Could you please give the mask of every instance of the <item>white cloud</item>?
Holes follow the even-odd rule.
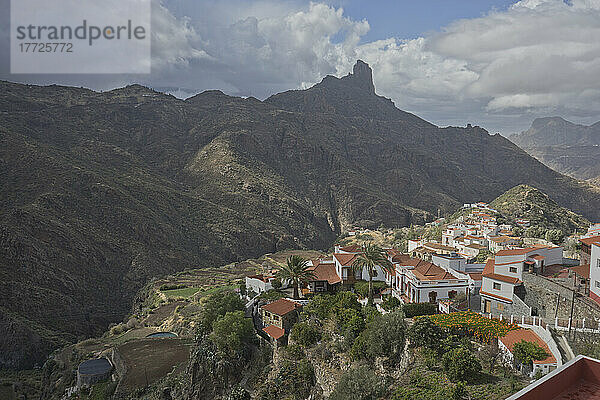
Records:
[[[522,129],[536,116],[558,114],[584,123],[599,119],[600,91],[600,0],[523,0],[502,11],[493,11],[479,18],[457,20],[435,33],[416,39],[389,38],[367,43],[360,41],[369,30],[369,22],[350,19],[342,9],[318,3],[305,4],[300,0],[233,0],[226,2],[215,0],[157,0],[153,18],[153,74],[142,82],[174,93],[185,94],[211,89],[220,89],[230,94],[262,98],[279,91],[310,86],[329,74],[343,75],[350,71],[356,59],[360,58],[372,65],[377,92],[391,98],[399,107],[418,114],[438,124],[464,124],[469,122],[505,132]]]

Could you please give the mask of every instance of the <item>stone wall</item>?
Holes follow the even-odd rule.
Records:
[[[523,278],[525,289],[525,295],[523,299],[525,303],[532,307],[536,313],[547,321],[553,321],[555,317],[562,319],[568,319],[570,315],[572,302],[573,292],[567,285],[570,282],[565,280],[557,281],[534,274],[524,273]],[[573,314],[573,319],[600,320],[600,307],[587,297],[578,295],[575,300],[575,304]]]

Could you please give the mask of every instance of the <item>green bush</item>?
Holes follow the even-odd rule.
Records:
[[[370,361],[374,361],[376,357],[383,356],[387,357],[392,364],[399,362],[402,356],[404,348],[406,327],[404,321],[404,317],[401,311],[396,311],[387,314],[379,315],[370,322],[354,343],[351,350],[352,357],[356,359],[364,359]]]
[[[159,290],[162,291],[170,290],[181,289],[187,288],[188,287],[184,284],[164,284],[160,286]]]
[[[447,400],[452,399],[452,388],[449,386],[447,381],[441,373],[433,372],[432,373],[415,375],[411,377],[409,385],[405,385],[397,388],[391,397],[391,400]]]
[[[243,387],[239,386],[235,386],[227,396],[225,399],[228,400],[251,400],[251,397],[249,393]]]
[[[454,382],[465,381],[469,382],[474,380],[479,374],[481,370],[481,364],[474,354],[463,348],[459,347],[444,354],[442,358],[442,364],[444,371],[450,380]]]
[[[284,351],[287,358],[293,360],[300,360],[305,358],[305,353],[303,349],[300,345],[295,344],[291,344],[291,345],[286,346]]]
[[[384,380],[376,374],[372,369],[365,366],[360,366],[352,368],[343,374],[331,395],[329,400],[376,400],[385,395],[387,390]]]
[[[206,333],[210,332],[213,328],[213,324],[218,318],[223,316],[228,312],[241,311],[245,311],[245,305],[241,298],[236,294],[232,292],[223,294],[221,293],[210,295],[203,305],[203,308],[200,320],[200,328]]]
[[[549,356],[545,349],[540,346],[536,343],[523,340],[515,344],[512,352],[516,360],[520,361],[523,364],[532,367],[533,360],[543,360]]]
[[[290,337],[294,342],[298,343],[303,346],[309,347],[317,343],[321,338],[321,332],[319,328],[313,323],[309,322],[299,322],[294,325],[291,332]]]
[[[437,304],[433,303],[408,303],[403,305],[403,309],[404,313],[407,318],[412,318],[417,316],[428,315],[432,315],[437,313],[438,309]]]
[[[432,349],[438,350],[446,336],[446,335],[442,328],[433,322],[428,318],[418,318],[408,330],[408,338],[412,347],[426,347]]]
[[[274,381],[267,381],[265,385],[259,391],[258,399],[263,400],[278,400],[282,399],[299,400],[303,400],[308,397],[316,381],[314,373],[314,368],[308,360],[302,360],[298,362],[293,362],[285,360],[281,364]]]
[[[210,336],[211,341],[217,346],[218,350],[228,355],[234,355],[240,353],[245,347],[254,337],[254,328],[250,319],[246,318],[243,311],[235,311],[233,312],[228,312],[213,323],[213,330]]]
[[[395,297],[390,295],[391,296],[386,296],[381,304],[382,308],[387,311],[391,311],[395,309],[401,307],[402,303],[400,300]]]
[[[354,289],[361,297],[366,298],[368,295],[368,285],[369,285],[368,281],[357,281],[354,285]],[[387,288],[387,284],[385,282],[377,281],[373,281],[372,284],[373,293],[374,295],[379,293],[386,288]]]

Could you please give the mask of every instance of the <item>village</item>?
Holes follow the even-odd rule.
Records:
[[[328,398],[334,400],[346,398],[352,392],[356,399],[372,399],[375,392],[395,400],[422,399],[536,399],[547,391],[575,392],[600,383],[592,371],[600,370],[600,285],[600,224],[595,224],[562,242],[577,241],[572,247],[525,235],[531,221],[518,219],[515,226],[497,221],[499,213],[485,203],[465,204],[459,212],[421,226],[399,230],[355,228],[340,237],[329,252],[310,250],[286,250],[218,268],[188,270],[150,282],[134,305],[134,311],[123,323],[115,324],[100,338],[85,340],[54,354],[43,370],[63,398],[101,398],[104,392],[124,397],[163,392],[161,399],[175,399],[185,395],[176,389],[186,369],[214,362],[196,354],[217,354],[233,366],[214,375],[205,375],[196,383],[204,391],[195,396],[219,396],[214,390],[231,391],[226,399]],[[352,388],[355,380],[375,381],[371,387]],[[230,388],[222,385],[221,378],[238,383]],[[395,238],[392,246],[381,237]],[[75,368],[76,378],[68,377]]]
[[[377,247],[366,242],[343,246],[338,244],[328,256],[311,260],[288,260],[288,267],[248,276],[245,280],[246,296],[249,306],[257,316],[259,333],[275,346],[285,346],[302,309],[316,296],[347,291],[357,293],[360,304],[373,304],[381,314],[389,312],[384,305],[391,302],[398,305],[426,304],[435,306],[422,314],[471,315],[507,323],[512,327],[496,338],[503,363],[531,379],[538,379],[556,370],[556,375],[566,363],[583,362],[569,346],[568,337],[556,333],[600,333],[600,224],[592,224],[587,232],[578,236],[579,258],[565,258],[563,247],[540,239],[525,238],[514,233],[515,228],[522,232],[531,222],[521,219],[516,221],[517,226],[497,223],[494,210],[482,202],[464,205],[462,216],[449,224],[442,218],[428,225],[442,228],[441,240],[409,239],[405,250]],[[529,363],[514,354],[523,343],[539,349],[541,356],[532,358]],[[294,295],[265,303],[265,294],[286,289]],[[349,232],[348,237],[363,236],[368,230],[356,229]],[[533,383],[530,390],[543,390]],[[535,398],[524,393],[521,398]]]

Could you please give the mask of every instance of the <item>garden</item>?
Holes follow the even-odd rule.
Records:
[[[437,314],[420,318],[428,318],[437,325],[455,334],[469,335],[481,341],[486,343],[504,336],[512,330],[519,329],[519,325],[512,324],[505,320],[501,320],[487,318],[473,311],[464,311],[447,314]]]

